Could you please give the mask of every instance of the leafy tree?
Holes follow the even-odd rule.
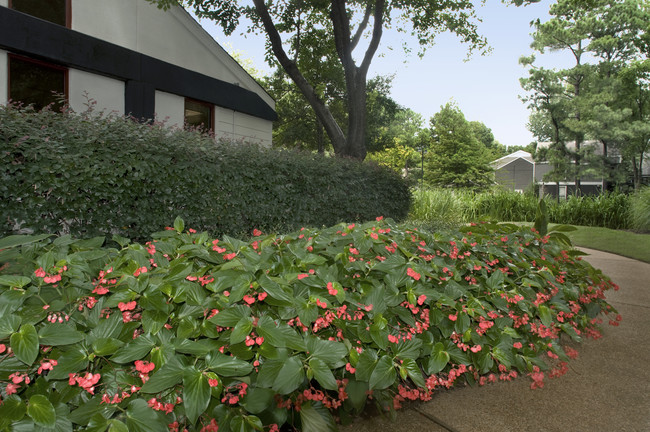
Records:
[[[431,118],[431,146],[426,158],[426,164],[424,178],[428,184],[443,187],[460,187],[481,190],[493,184],[492,168],[488,165],[491,160],[490,153],[476,137],[471,124],[465,118],[463,114],[455,104],[449,103]]]
[[[433,2],[426,0],[322,0],[313,1],[299,0],[275,1],[253,0],[244,4],[235,0],[185,0],[180,2],[183,6],[193,9],[199,17],[211,19],[221,25],[227,34],[232,33],[244,17],[250,20],[249,31],[260,32],[266,35],[270,52],[298,87],[322,124],[337,155],[363,159],[366,155],[366,103],[368,70],[379,46],[384,29],[398,23],[402,28],[406,23],[424,49],[433,44],[436,35],[445,31],[453,32],[464,42],[469,44],[470,50],[486,47],[486,40],[478,34],[473,4],[467,0],[444,0]],[[326,65],[326,60],[302,65],[296,55],[304,45],[315,45],[336,53],[337,63],[341,65],[345,79],[345,107],[348,113],[347,125],[340,124],[331,108],[318,91],[321,82],[310,80],[308,70]],[[168,7],[178,0],[148,0],[162,7]],[[333,38],[320,39],[322,32],[333,35]],[[367,41],[364,52],[360,52],[360,41]],[[537,0],[512,0],[516,4]]]
[[[536,156],[550,160],[555,167],[550,179],[557,180],[574,177],[578,187],[582,176],[589,174],[602,174],[607,178],[615,179],[614,164],[608,157],[614,147],[632,169],[636,186],[640,185],[643,154],[649,150],[648,111],[648,23],[650,19],[650,8],[644,0],[594,0],[587,2],[576,0],[560,0],[550,8],[553,18],[544,24],[536,21],[533,48],[543,54],[545,50],[570,52],[575,60],[574,67],[561,70],[551,70],[534,66],[534,56],[520,60],[529,68],[529,77],[521,80],[523,88],[531,93],[525,99],[532,111],[529,127],[539,140],[550,142],[550,146]],[[594,146],[582,146],[586,140],[597,140],[603,146],[603,156],[597,157],[593,154]]]

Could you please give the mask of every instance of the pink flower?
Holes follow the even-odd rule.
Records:
[[[253,236],[257,237],[262,235],[262,232],[258,229],[254,229],[253,232]]]
[[[132,302],[124,303],[122,302],[118,303],[118,307],[122,312],[126,311],[130,311],[135,309],[137,303],[135,302],[137,301],[130,301]]]
[[[17,392],[17,391],[20,387],[21,386],[12,383],[8,383],[5,390],[7,395],[8,396]]]
[[[316,302],[317,306],[321,307],[321,308],[325,309],[327,308],[327,304],[326,303],[321,301],[320,299],[316,299]]]
[[[218,380],[216,379],[208,379],[209,386],[212,387],[217,387],[219,384]]]
[[[34,271],[34,274],[38,277],[44,278],[46,275],[46,273],[42,267],[39,267],[38,269]]]
[[[521,342],[515,342],[514,344],[513,342],[513,347],[517,349],[521,349],[523,346]]]
[[[245,295],[244,294],[243,299],[246,303],[250,305],[254,303],[255,302],[255,298],[253,296],[247,295]]]
[[[456,314],[451,314],[448,316],[449,320],[454,321],[456,321],[458,317]]]
[[[297,279],[300,280],[305,278],[309,276],[309,274],[302,273],[297,276]]]
[[[133,276],[138,277],[140,274],[145,273],[149,270],[145,267],[141,267],[137,269],[136,270],[133,274]]]
[[[427,298],[426,295],[423,294],[419,296],[417,300],[417,304],[421,306],[425,302]]]
[[[408,268],[407,271],[407,275],[411,277],[415,280],[419,280],[421,276],[419,273],[415,272],[412,268]]]
[[[61,280],[61,275],[59,274],[52,276],[47,276],[43,279],[45,283],[55,283]]]
[[[263,301],[267,296],[268,294],[265,292],[263,292],[258,294],[258,299],[259,301]]]
[[[223,259],[226,260],[231,260],[236,257],[236,253],[229,253],[231,254],[227,254],[223,255]]]
[[[155,369],[155,365],[154,363],[145,361],[144,361],[139,360],[135,361],[135,367],[137,371],[146,374],[154,370]]]
[[[327,285],[328,293],[331,295],[335,296],[338,294],[338,290],[335,288],[333,286],[332,282],[328,282]]]
[[[6,345],[4,344],[0,344],[0,354],[4,352],[5,352],[6,348]]]
[[[476,345],[470,348],[470,350],[471,352],[476,353],[482,350],[482,346],[480,345]]]
[[[358,255],[359,253],[359,251],[355,248],[350,248],[349,251],[351,254]]]

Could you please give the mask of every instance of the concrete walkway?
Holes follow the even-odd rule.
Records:
[[[396,422],[379,417],[359,419],[350,425],[340,429],[345,432],[388,431],[476,432],[650,432],[650,264],[594,250],[582,249],[590,255],[584,259],[613,279],[621,288],[618,292],[608,291],[607,300],[622,314],[623,320],[617,328],[603,323],[603,338],[596,340],[589,339],[576,346],[580,356],[569,363],[569,372],[560,378],[546,379],[544,389],[530,390],[531,380],[525,377],[510,382],[490,384],[483,387],[467,387],[440,392],[429,402],[398,412]]]

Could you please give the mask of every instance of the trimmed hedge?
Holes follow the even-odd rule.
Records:
[[[217,234],[241,235],[254,229],[287,231],[304,226],[328,226],[346,220],[369,220],[382,215],[400,220],[407,216],[410,200],[409,188],[398,175],[370,164],[294,152],[260,148],[254,145],[218,142],[200,133],[169,129],[160,124],[144,125],[116,116],[101,117],[90,112],[79,114],[71,113],[35,112],[10,106],[0,106],[0,211],[1,216],[0,235],[16,233],[69,233],[80,237],[113,234],[139,239],[144,235],[161,229],[178,215],[191,226]]]

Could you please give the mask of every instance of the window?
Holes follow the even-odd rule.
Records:
[[[69,27],[70,25],[70,0],[10,0],[9,7],[13,9],[33,16],[56,24]]]
[[[213,109],[212,105],[204,102],[197,101],[192,99],[186,98],[185,101],[185,106],[184,119],[186,127],[201,128],[205,130],[209,130],[213,129]]]
[[[37,111],[47,106],[54,103],[54,109],[61,107],[59,100],[61,96],[67,96],[67,69],[63,67],[19,56],[9,55],[9,97],[12,101],[21,102],[26,105],[32,104]]]

